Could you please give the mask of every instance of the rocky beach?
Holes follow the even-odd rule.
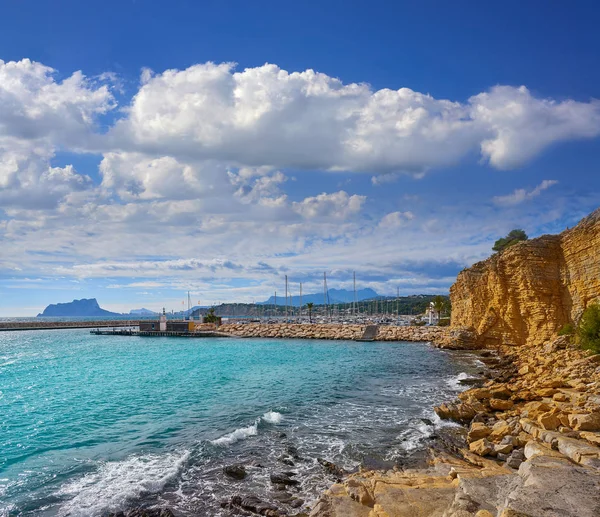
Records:
[[[465,425],[465,436],[440,448],[431,448],[428,468],[360,472],[331,487],[311,513],[311,517],[392,517],[415,516],[466,517],[592,517],[600,514],[600,355],[581,350],[570,335],[557,336],[566,324],[577,322],[586,307],[600,297],[600,263],[597,252],[600,247],[600,211],[596,211],[574,228],[554,236],[546,236],[516,245],[460,273],[451,291],[453,326],[472,330],[475,348],[493,351],[498,356],[484,386],[465,390],[457,399],[437,406],[435,410],[440,417]]]

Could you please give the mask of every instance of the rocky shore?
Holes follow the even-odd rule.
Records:
[[[465,517],[591,517],[600,515],[600,355],[590,355],[572,346],[564,336],[540,345],[500,347],[492,378],[481,387],[468,390],[460,394],[457,400],[440,405],[435,410],[440,417],[467,425],[466,435],[441,452],[431,449],[430,466],[426,469],[360,472],[331,487],[314,508],[310,517],[393,517],[416,516]]]

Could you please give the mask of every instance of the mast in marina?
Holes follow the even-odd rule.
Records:
[[[288,322],[288,278],[286,274],[285,277],[285,321]]]
[[[325,314],[327,318],[328,316],[328,293],[326,277],[326,272],[324,272],[324,300]]]

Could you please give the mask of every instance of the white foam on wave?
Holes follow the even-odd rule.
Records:
[[[467,373],[463,372],[461,372],[456,376],[452,378],[447,380],[447,384],[454,390],[459,390],[463,389],[463,385],[459,382],[462,380],[468,379],[470,377]]]
[[[252,425],[234,430],[234,431],[223,436],[210,442],[215,445],[225,446],[230,445],[236,442],[258,434],[258,421]]]
[[[180,454],[146,455],[132,456],[122,461],[101,463],[97,470],[62,486],[56,495],[71,498],[60,507],[58,516],[81,517],[88,517],[101,515],[107,511],[113,511],[123,508],[128,502],[145,494],[159,492],[172,479],[178,474],[189,456],[189,451]]]
[[[262,420],[268,423],[275,424],[279,424],[283,420],[283,416],[281,413],[274,411],[269,411],[262,416]]]
[[[279,424],[283,419],[283,414],[273,411],[269,411],[259,418],[250,426],[239,428],[217,439],[211,441],[212,445],[227,446],[252,436],[256,436],[258,433],[258,426],[261,421],[272,424]]]

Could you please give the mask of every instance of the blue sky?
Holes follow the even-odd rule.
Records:
[[[189,288],[200,303],[262,300],[283,287],[283,274],[306,291],[317,290],[323,269],[329,272],[331,287],[350,287],[353,269],[361,285],[385,293],[446,292],[459,270],[488,255],[494,240],[516,226],[534,236],[564,229],[598,206],[600,138],[598,7],[593,2],[501,2],[353,2],[19,1],[8,0],[0,8],[0,316],[34,315],[50,303],[95,296],[105,308],[121,311],[139,307],[177,309]]]

